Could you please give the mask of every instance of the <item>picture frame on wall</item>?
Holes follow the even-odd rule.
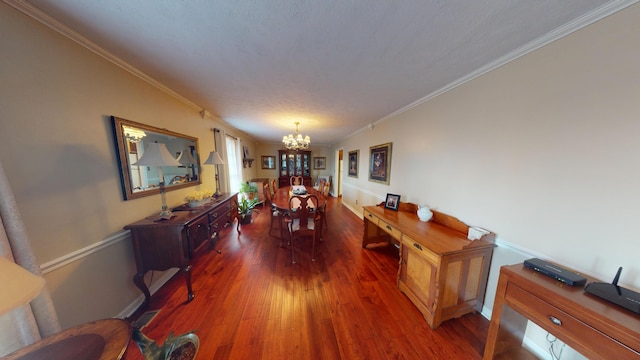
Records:
[[[314,160],[313,165],[314,163],[314,169],[326,169],[326,157],[314,157],[313,160]]]
[[[398,211],[399,206],[400,202],[400,195],[387,193],[386,197],[386,201],[385,199],[384,207],[391,210]]]
[[[353,150],[355,151],[350,151],[348,154],[348,176],[357,178],[358,176],[358,168],[359,154],[359,150]]]
[[[392,142],[370,147],[369,172],[369,181],[386,184],[390,184],[390,172],[391,158]]]
[[[261,168],[264,169],[275,169],[275,156],[262,156],[261,159]]]

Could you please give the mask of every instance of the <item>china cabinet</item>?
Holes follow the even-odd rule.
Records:
[[[303,176],[304,185],[310,186],[312,185],[311,180],[310,166],[311,162],[311,151],[281,150],[279,150],[279,156],[278,160],[279,164],[279,187],[289,186],[290,176]]]

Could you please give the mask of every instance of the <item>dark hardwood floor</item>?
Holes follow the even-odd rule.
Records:
[[[145,311],[161,310],[143,330],[144,334],[161,344],[171,331],[178,335],[195,329],[200,339],[199,359],[482,359],[489,321],[477,313],[444,322],[437,330],[431,330],[419,311],[396,287],[398,256],[394,247],[383,247],[371,250],[361,248],[363,221],[342,205],[339,199],[331,198],[328,204],[328,227],[324,233],[324,241],[316,245],[316,262],[311,261],[311,240],[295,244],[297,264],[292,264],[290,248],[280,246],[279,239],[267,236],[270,214],[266,210],[254,215],[253,223],[242,227],[239,235],[235,225],[224,230],[215,248],[222,253],[204,247],[193,263],[192,277],[195,299],[186,304],[186,286],[181,273],[177,274],[154,295]],[[131,342],[125,356],[127,360],[143,359],[135,343]]]

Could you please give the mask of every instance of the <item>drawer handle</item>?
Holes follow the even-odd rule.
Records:
[[[218,224],[217,223],[213,225],[213,228],[217,229],[218,228]]]
[[[549,316],[549,320],[555,325],[561,326],[562,324],[561,320],[553,316]]]
[[[392,231],[392,228],[388,225],[386,225],[386,228],[390,231]]]
[[[373,218],[373,215],[372,214],[368,214],[369,217],[372,218]]]
[[[217,218],[218,214],[216,213],[214,213],[212,214],[214,218]]]
[[[416,243],[415,243],[412,245],[421,251],[423,250],[420,244]]]

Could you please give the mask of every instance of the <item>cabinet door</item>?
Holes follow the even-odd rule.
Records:
[[[287,153],[280,152],[280,176],[288,176],[288,168]]]
[[[208,216],[203,216],[194,223],[189,225],[187,229],[187,236],[189,240],[190,247],[189,252],[189,257],[193,259],[195,250],[205,241],[209,238],[209,220]]]
[[[302,166],[303,172],[302,176],[308,177],[309,175],[310,177],[310,154],[308,153],[303,153],[302,156]]]
[[[429,260],[430,253],[427,249],[423,249],[419,244],[410,242],[401,242],[401,255],[400,267],[398,275],[398,282],[403,284],[406,289],[410,292],[409,297],[420,302],[416,305],[424,314],[424,309],[433,315],[437,288],[436,284],[437,280],[437,267],[436,263]]]

